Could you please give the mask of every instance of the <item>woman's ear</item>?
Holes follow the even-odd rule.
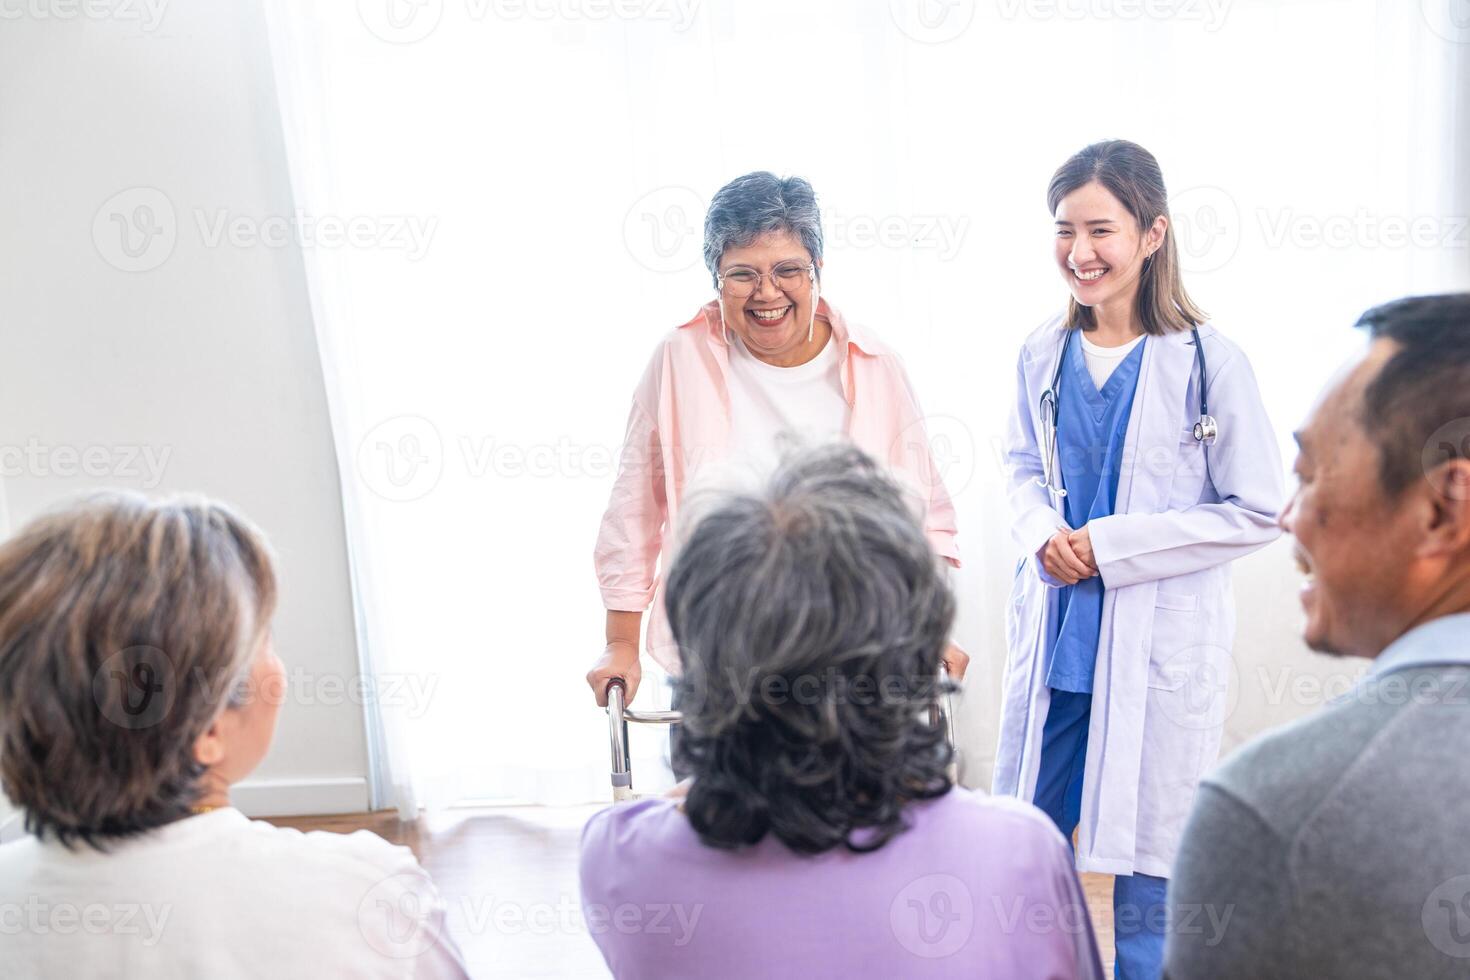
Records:
[[[223,735],[221,729],[220,717],[218,715],[207,729],[195,740],[193,753],[197,762],[208,768],[218,765],[225,758],[225,748]]]
[[[1146,255],[1151,255],[1161,248],[1166,236],[1168,225],[1168,217],[1159,214],[1155,219],[1145,236],[1144,242]]]

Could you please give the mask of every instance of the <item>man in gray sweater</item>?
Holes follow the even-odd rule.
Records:
[[[1405,299],[1369,310],[1359,322],[1373,338],[1365,354],[1333,380],[1297,435],[1299,488],[1280,520],[1295,537],[1298,563],[1308,578],[1300,597],[1306,613],[1306,643],[1315,650],[1374,661],[1357,686],[1325,710],[1262,737],[1231,756],[1199,789],[1170,884],[1166,975],[1174,980],[1202,978],[1429,978],[1470,976],[1470,293]]]

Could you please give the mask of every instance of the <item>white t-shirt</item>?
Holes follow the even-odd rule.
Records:
[[[783,449],[792,444],[825,442],[846,437],[850,411],[841,386],[839,348],[831,337],[814,359],[793,367],[777,367],[751,355],[738,336],[731,335],[729,380],[732,418],[730,458],[733,463],[763,479],[777,468]]]
[[[328,977],[377,978],[462,978],[467,976],[458,950],[445,931],[445,905],[410,851],[366,831],[344,834],[280,829],[225,808],[180,820],[137,837],[113,841],[105,855],[82,843],[69,851],[51,837],[44,843],[31,836],[0,846],[0,977],[148,978],[152,980],[317,980]]]
[[[1122,346],[1114,347],[1104,347],[1092,344],[1083,333],[1079,338],[1081,342],[1086,366],[1096,387],[1100,390],[1116,368],[1143,339],[1145,335],[1140,335]]]

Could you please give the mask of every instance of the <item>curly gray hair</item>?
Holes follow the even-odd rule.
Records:
[[[769,832],[798,853],[816,853],[840,846],[856,851],[876,849],[902,831],[905,803],[940,796],[952,787],[945,770],[953,757],[943,727],[923,710],[951,685],[939,677],[941,657],[953,622],[955,602],[918,521],[898,485],[858,448],[840,444],[813,448],[787,458],[763,492],[731,495],[697,521],[670,572],[665,601],[684,671],[676,683],[684,726],[674,748],[676,767],[694,775],[685,806],[692,827],[706,845],[730,849],[757,842]]]

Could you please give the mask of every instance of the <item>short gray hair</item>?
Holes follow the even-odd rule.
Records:
[[[676,764],[695,776],[684,806],[693,827],[707,846],[735,847],[759,841],[768,831],[797,852],[816,853],[838,846],[871,851],[903,830],[902,809],[907,802],[943,795],[951,786],[945,770],[953,755],[943,728],[925,711],[949,685],[939,680],[941,657],[954,618],[955,602],[936,558],[900,487],[868,456],[848,443],[808,449],[786,460],[762,493],[736,495],[704,513],[683,543],[669,575],[665,602],[684,670],[676,683],[683,724],[674,748]]]
[[[707,211],[704,228],[704,258],[713,280],[717,281],[719,263],[727,248],[747,246],[765,234],[784,230],[796,237],[811,256],[813,263],[820,263],[823,255],[823,235],[820,214],[813,188],[806,179],[795,176],[780,179],[768,171],[748,173],[731,181],[716,193]]]

